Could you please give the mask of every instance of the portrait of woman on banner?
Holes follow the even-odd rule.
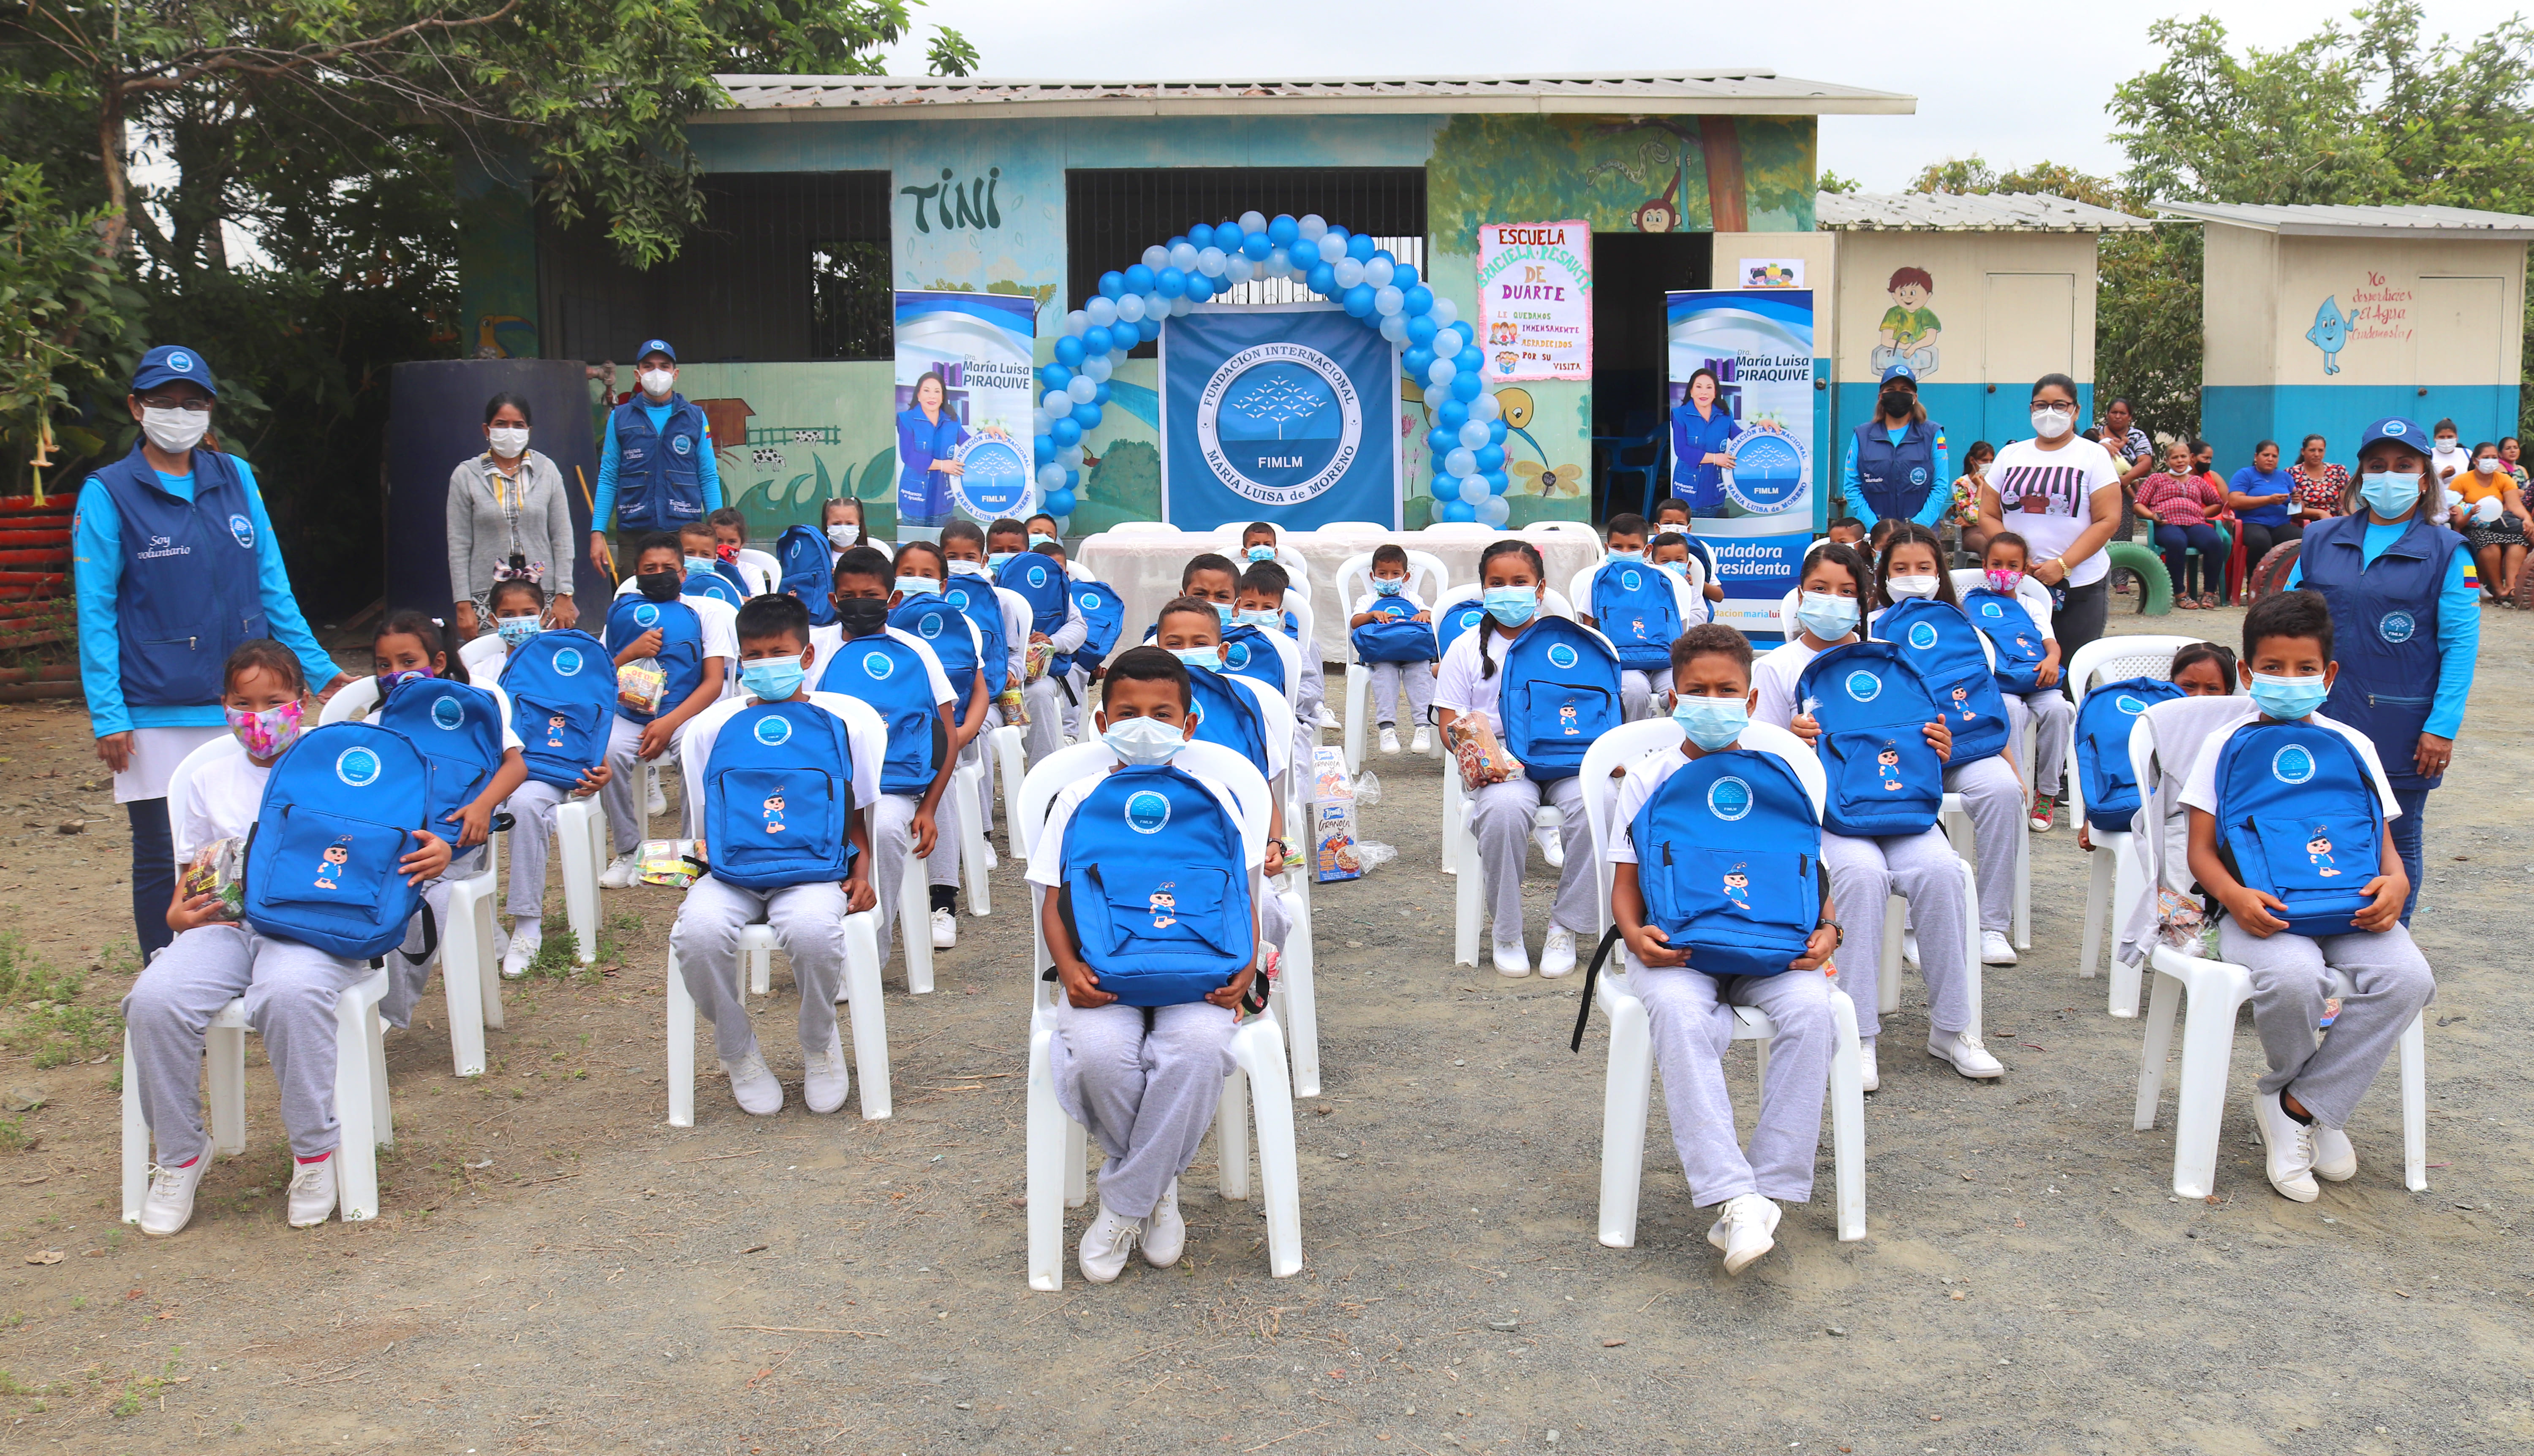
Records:
[[[898,510],[901,520],[910,524],[938,525],[949,519],[952,510],[952,478],[963,471],[955,454],[969,434],[946,406],[946,386],[939,372],[927,372],[914,385],[913,402],[897,415],[897,442],[901,462]]]

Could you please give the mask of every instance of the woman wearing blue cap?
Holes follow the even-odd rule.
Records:
[[[715,449],[703,410],[675,391],[679,368],[674,350],[666,340],[653,338],[640,345],[635,365],[638,393],[610,411],[606,423],[598,480],[593,502],[589,557],[601,572],[609,570],[606,533],[612,516],[619,531],[634,538],[696,523],[723,505]]]
[[[2407,925],[2421,889],[2424,801],[2447,767],[2471,687],[2480,633],[2478,575],[2463,539],[2437,522],[2427,505],[2441,487],[2431,472],[2431,436],[2410,420],[2387,416],[2367,428],[2359,450],[2359,510],[2308,525],[2287,587],[2317,590],[2329,606],[2338,670],[2323,707],[2325,714],[2366,734],[2376,747],[2401,812],[2388,825],[2411,883],[2402,918]]]
[[[245,460],[205,445],[217,391],[207,362],[191,348],[163,344],[143,355],[126,402],[142,433],[129,455],[90,474],[77,498],[73,547],[82,681],[100,759],[113,774],[115,800],[126,807],[132,834],[132,898],[137,940],[145,959],[172,939],[165,917],[175,887],[166,795],[173,768],[194,749],[230,732],[221,703],[223,667],[231,651],[250,638],[280,640],[326,698],[350,681],[315,639],[298,606],[254,474]]]
[[[1875,419],[1854,428],[1841,472],[1841,493],[1847,515],[1871,524],[1884,520],[1911,520],[1934,531],[1952,506],[1949,448],[1941,425],[1929,421],[1918,397],[1915,374],[1907,364],[1895,364],[1883,372]]]

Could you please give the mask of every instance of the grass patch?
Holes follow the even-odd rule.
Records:
[[[27,1132],[24,1117],[0,1120],[0,1152],[14,1153],[28,1149],[35,1139]]]
[[[524,968],[524,980],[569,980],[577,975],[581,968],[578,960],[579,946],[577,936],[568,928],[546,931],[536,954]]]
[[[30,1055],[36,1068],[47,1068],[101,1056],[115,1045],[121,1031],[121,1019],[112,1009],[76,1002],[87,984],[87,971],[57,966],[30,951],[19,933],[0,933],[0,1004],[15,1003],[23,1013],[0,1030],[0,1046]]]

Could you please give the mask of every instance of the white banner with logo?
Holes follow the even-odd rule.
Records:
[[[1039,507],[1029,430],[1034,401],[1033,348],[1035,301],[1030,297],[954,291],[896,293],[895,411],[899,469],[898,510],[902,526],[921,527],[924,539],[958,515],[980,522],[1025,516]]]

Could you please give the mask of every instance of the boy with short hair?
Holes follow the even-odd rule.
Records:
[[[1028,549],[1034,550],[1046,545],[1060,545],[1060,538],[1056,518],[1045,511],[1028,516],[1023,522]]]
[[[1348,624],[1350,633],[1380,623],[1405,623],[1426,627],[1423,642],[1416,644],[1423,656],[1381,659],[1365,656],[1363,639],[1358,639],[1358,652],[1369,672],[1380,753],[1390,756],[1402,752],[1396,729],[1398,706],[1404,691],[1415,729],[1412,750],[1419,755],[1431,752],[1430,706],[1435,680],[1432,664],[1439,654],[1433,638],[1431,610],[1412,588],[1410,566],[1405,549],[1396,543],[1384,543],[1373,550],[1370,568],[1371,590],[1358,597]]]
[[[2220,824],[2221,771],[2228,740],[2269,724],[2299,722],[2334,730],[2354,747],[2387,824],[2401,812],[2374,745],[2365,735],[2318,711],[2338,672],[2330,612],[2320,593],[2297,589],[2263,599],[2247,612],[2243,630],[2244,657],[2258,713],[2208,737],[2194,760],[2181,797],[2189,812],[2189,866],[2203,889],[2225,912],[2218,929],[2219,958],[2246,968],[2253,985],[2251,1011],[2267,1060],[2256,1103],[2256,1127],[2265,1145],[2267,1178],[2279,1194],[2306,1203],[2319,1196],[2315,1178],[2343,1183],[2357,1174],[2357,1157],[2344,1129],[2356,1106],[2410,1023],[2435,997],[2435,977],[2400,919],[2409,881],[2387,828],[2346,873],[2370,876],[2358,888],[2369,902],[2353,915],[2348,932],[2316,938],[2287,931],[2284,903],[2266,889],[2243,884]],[[2346,974],[2355,986],[2318,1043],[2333,969]],[[2306,783],[2319,775],[2315,753],[2283,748],[2306,756],[2306,778],[2279,777],[2282,783]]]
[[[1623,719],[1634,722],[1648,716],[1654,696],[1669,687],[1668,652],[1670,643],[1689,627],[1708,620],[1706,604],[1684,578],[1662,571],[1647,571],[1648,522],[1632,512],[1612,516],[1605,526],[1605,560],[1587,577],[1582,599],[1573,604],[1583,624],[1603,632],[1621,655],[1620,684]],[[1601,621],[1597,610],[1608,612],[1609,621]]]
[[[989,698],[982,666],[983,638],[975,624],[942,596],[949,576],[947,558],[935,543],[914,539],[897,547],[889,619],[891,628],[913,631],[931,644],[952,692],[954,715],[945,756],[954,763],[965,760],[975,738],[983,732]],[[957,937],[957,896],[961,877],[962,817],[981,813],[972,796],[965,804],[956,790],[944,794],[935,809],[935,847],[928,859],[932,942],[936,950],[955,948]]]
[[[710,522],[700,520],[681,525],[678,534],[685,576],[684,589],[688,595],[703,595],[726,602],[733,610],[754,592],[729,558],[721,555],[721,530]]]
[[[1240,540],[1241,556],[1244,562],[1251,564],[1275,562],[1280,542],[1276,527],[1268,521],[1253,521],[1244,527]]]
[[[1712,551],[1694,532],[1692,511],[1686,501],[1673,496],[1658,504],[1650,525],[1657,533],[1677,533],[1693,556],[1697,557],[1703,569],[1704,584],[1703,594],[1710,601],[1723,600],[1724,591],[1718,579],[1718,568]]]
[[[1826,528],[1829,539],[1836,542],[1861,548],[1865,545],[1867,529],[1862,521],[1852,516],[1841,516],[1831,519]]]
[[[772,1116],[783,1106],[782,1086],[764,1062],[739,981],[738,936],[744,927],[763,919],[789,959],[800,992],[799,1032],[803,1053],[805,1101],[812,1113],[830,1114],[843,1105],[850,1079],[834,1013],[845,963],[844,917],[873,907],[869,821],[887,749],[885,729],[869,706],[845,696],[807,691],[808,676],[816,661],[806,605],[786,594],[750,599],[737,618],[744,694],[712,706],[694,721],[687,741],[684,764],[688,802],[705,806],[718,737],[735,716],[761,703],[811,704],[844,720],[850,761],[849,869],[841,880],[815,880],[768,889],[745,888],[708,870],[690,886],[670,936],[681,974],[697,1009],[713,1025],[716,1054],[740,1108],[756,1117]],[[807,733],[779,737],[759,730],[745,736],[770,749],[800,753],[805,766],[815,766]],[[761,819],[770,836],[795,810],[781,791],[766,797]],[[709,865],[737,848],[717,842],[710,827],[696,854]]]
[[[611,605],[603,637],[618,671],[639,659],[670,659],[663,666],[697,661],[693,690],[646,712],[618,698],[605,760],[610,775],[599,796],[611,828],[614,856],[599,880],[607,888],[630,888],[648,817],[664,811],[656,805],[637,815],[644,784],[636,764],[650,765],[681,742],[684,728],[724,696],[725,665],[740,657],[731,610],[715,602],[684,595],[686,570],[678,537],[658,532],[644,539],[635,555],[636,599],[622,595]],[[674,695],[680,674],[672,671],[669,691]]]
[[[993,522],[986,530],[987,560],[1007,615],[1007,630],[1014,652],[1014,682],[1020,687],[1027,720],[1023,742],[1025,760],[1032,764],[1063,746],[1063,690],[1047,668],[1057,657],[1080,646],[1089,631],[1065,586],[1067,578],[1060,562],[1052,563],[1027,545],[1028,529],[1021,521],[1005,518]]]

